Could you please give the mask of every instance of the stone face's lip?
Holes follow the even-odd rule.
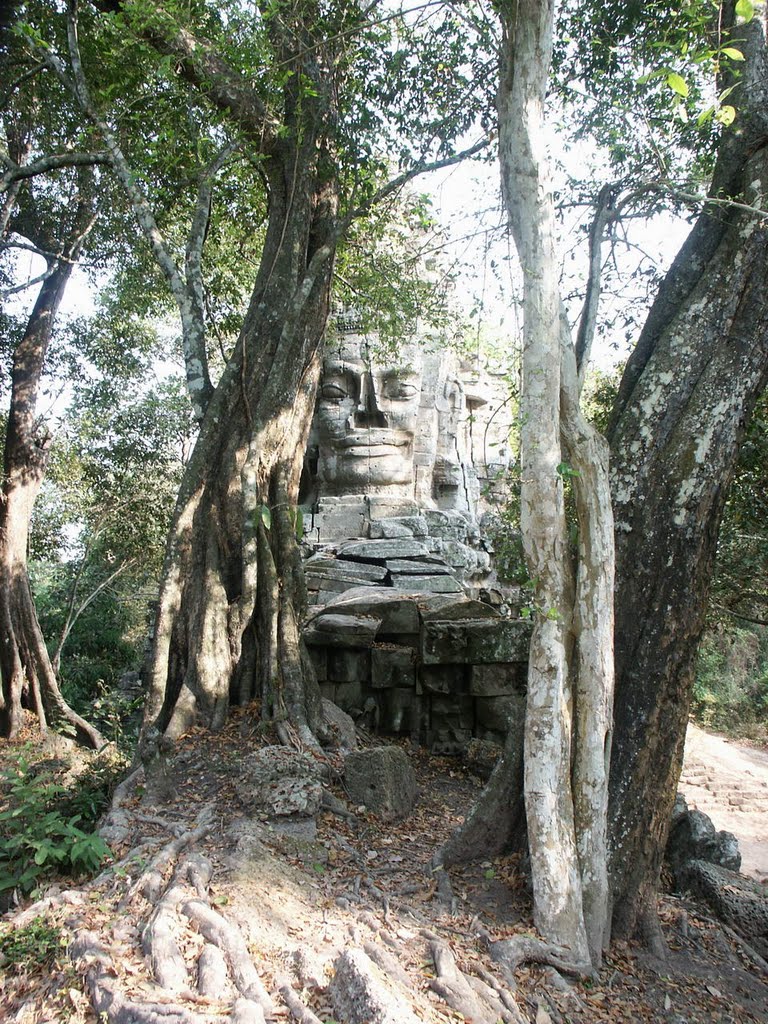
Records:
[[[337,442],[338,446],[345,449],[382,447],[395,448],[403,447],[408,444],[408,440],[390,432],[379,431],[350,434],[342,438]]]

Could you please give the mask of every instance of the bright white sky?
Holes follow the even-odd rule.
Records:
[[[495,336],[519,338],[521,326],[515,303],[521,299],[521,282],[513,244],[503,230],[498,167],[496,163],[485,164],[467,162],[418,181],[416,188],[433,194],[435,213],[447,232],[449,241],[443,261],[446,266],[458,265],[463,271],[456,297],[467,310],[481,305],[488,332]],[[628,227],[628,245],[621,241],[615,246],[616,261],[627,278],[642,264],[655,263],[661,271],[666,270],[689,232],[690,224],[679,217],[659,215],[652,219],[633,221]],[[572,321],[578,317],[583,296],[583,279],[587,266],[586,234],[578,228],[590,224],[590,210],[571,210],[562,221],[563,293],[576,292],[571,307]],[[593,363],[606,371],[626,359],[629,349],[622,330],[614,336],[594,342]],[[607,290],[601,294],[601,309],[610,314],[626,302],[632,302],[638,312],[638,331],[643,322],[644,292],[629,285],[629,294],[613,295]],[[581,160],[578,150],[572,150],[568,160]],[[584,167],[594,160],[591,153],[584,156]],[[609,247],[606,243],[603,256],[608,257]]]

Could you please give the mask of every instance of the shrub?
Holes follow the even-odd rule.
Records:
[[[721,626],[705,635],[700,648],[692,702],[692,713],[695,721],[704,726],[735,734],[755,736],[768,728],[768,630],[759,626],[750,627],[726,628]]]
[[[56,873],[70,874],[76,877],[96,870],[111,852],[106,844],[89,826],[82,811],[72,814],[65,798],[71,799],[73,795],[55,779],[50,770],[32,766],[24,751],[13,754],[1,774],[3,794],[0,809],[0,892],[17,888],[24,894],[32,892],[43,879]],[[91,814],[91,826],[95,819]]]

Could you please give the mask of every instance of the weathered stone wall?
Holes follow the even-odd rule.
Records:
[[[324,695],[374,731],[409,736],[438,753],[456,753],[465,748],[473,737],[502,743],[511,720],[523,720],[530,625],[526,620],[505,618],[488,605],[459,594],[446,595],[403,591],[382,587],[353,587],[317,609],[308,622],[304,634]]]

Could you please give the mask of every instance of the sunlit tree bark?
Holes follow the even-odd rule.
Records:
[[[534,920],[545,939],[568,949],[576,962],[599,964],[607,931],[608,909],[606,834],[607,772],[613,677],[612,653],[613,541],[606,445],[580,414],[575,353],[563,313],[555,238],[555,211],[544,146],[544,105],[552,44],[553,3],[518,2],[511,13],[502,8],[503,34],[499,94],[499,138],[503,196],[524,276],[524,319],[521,415],[521,531],[532,588],[534,625],[530,651],[524,752],[526,812],[534,891]],[[580,531],[578,572],[573,579],[564,504],[564,477],[573,481]]]

